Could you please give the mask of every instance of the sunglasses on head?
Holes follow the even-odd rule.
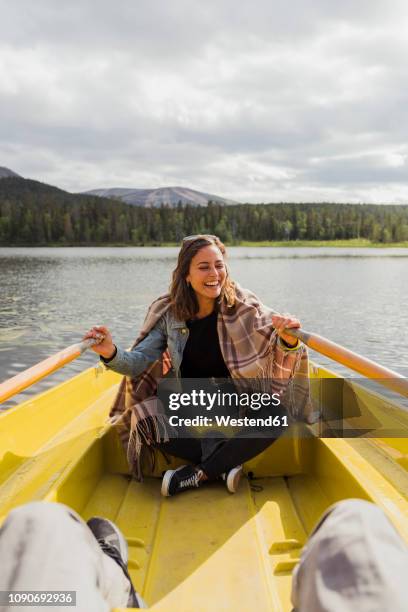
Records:
[[[183,238],[182,241],[183,243],[186,242],[195,240],[200,238],[217,239],[218,239],[218,237],[214,235],[206,234],[198,234],[196,235],[190,235]]]

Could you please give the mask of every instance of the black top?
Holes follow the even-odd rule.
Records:
[[[224,362],[220,347],[217,329],[217,312],[215,309],[211,314],[201,319],[187,321],[187,326],[189,329],[189,336],[183,352],[183,357],[181,365],[181,376],[184,378],[230,378],[230,373]]]

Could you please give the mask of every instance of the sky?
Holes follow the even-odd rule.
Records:
[[[22,175],[76,192],[97,188],[120,187],[148,188],[184,186],[243,202],[341,202],[406,203],[408,199],[408,2],[404,0],[256,0],[249,2],[226,0],[74,0],[64,3],[53,0],[0,0],[0,163]]]

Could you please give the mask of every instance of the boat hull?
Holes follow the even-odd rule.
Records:
[[[283,438],[245,465],[245,471],[256,480],[244,479],[235,495],[228,494],[222,483],[214,483],[173,498],[161,498],[159,475],[170,467],[159,454],[154,470],[148,470],[143,484],[129,478],[125,454],[114,429],[107,423],[107,415],[121,377],[100,367],[90,369],[62,384],[0,415],[0,521],[15,506],[35,499],[64,503],[74,508],[86,519],[94,515],[106,516],[117,523],[127,538],[130,554],[130,571],[135,584],[153,610],[201,611],[216,610],[290,610],[291,574],[308,535],[323,511],[335,501],[352,497],[373,501],[385,511],[404,539],[408,542],[408,475],[400,458],[407,455],[408,439],[354,440],[314,437],[303,424],[298,434]],[[316,380],[324,379],[323,371],[315,371]],[[170,465],[177,466],[182,462],[173,459]],[[339,401],[337,391],[333,398],[329,402]],[[398,457],[390,457],[397,446]]]

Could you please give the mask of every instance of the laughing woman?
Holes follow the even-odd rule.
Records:
[[[223,478],[229,491],[235,493],[242,471],[242,464],[258,454],[274,442],[279,433],[256,437],[237,435],[219,440],[213,445],[210,454],[202,439],[194,436],[169,438],[166,418],[157,399],[157,381],[169,372],[177,379],[195,378],[241,380],[263,378],[273,380],[273,388],[283,395],[295,372],[307,373],[307,355],[305,347],[284,330],[301,326],[297,319],[289,315],[280,315],[263,305],[254,294],[241,288],[229,278],[226,262],[226,249],[218,237],[210,235],[198,235],[184,238],[173,275],[169,294],[156,299],[149,308],[142,330],[131,350],[123,350],[114,344],[109,330],[103,326],[96,326],[87,332],[84,338],[97,338],[101,342],[93,347],[107,367],[125,376],[111,411],[112,422],[116,422],[122,440],[126,445],[131,469],[136,477],[141,478],[140,455],[143,444],[188,461],[188,465],[165,473],[162,484],[162,494],[168,496],[187,489],[201,486],[205,481]],[[304,389],[302,401],[304,405],[307,393]]]

